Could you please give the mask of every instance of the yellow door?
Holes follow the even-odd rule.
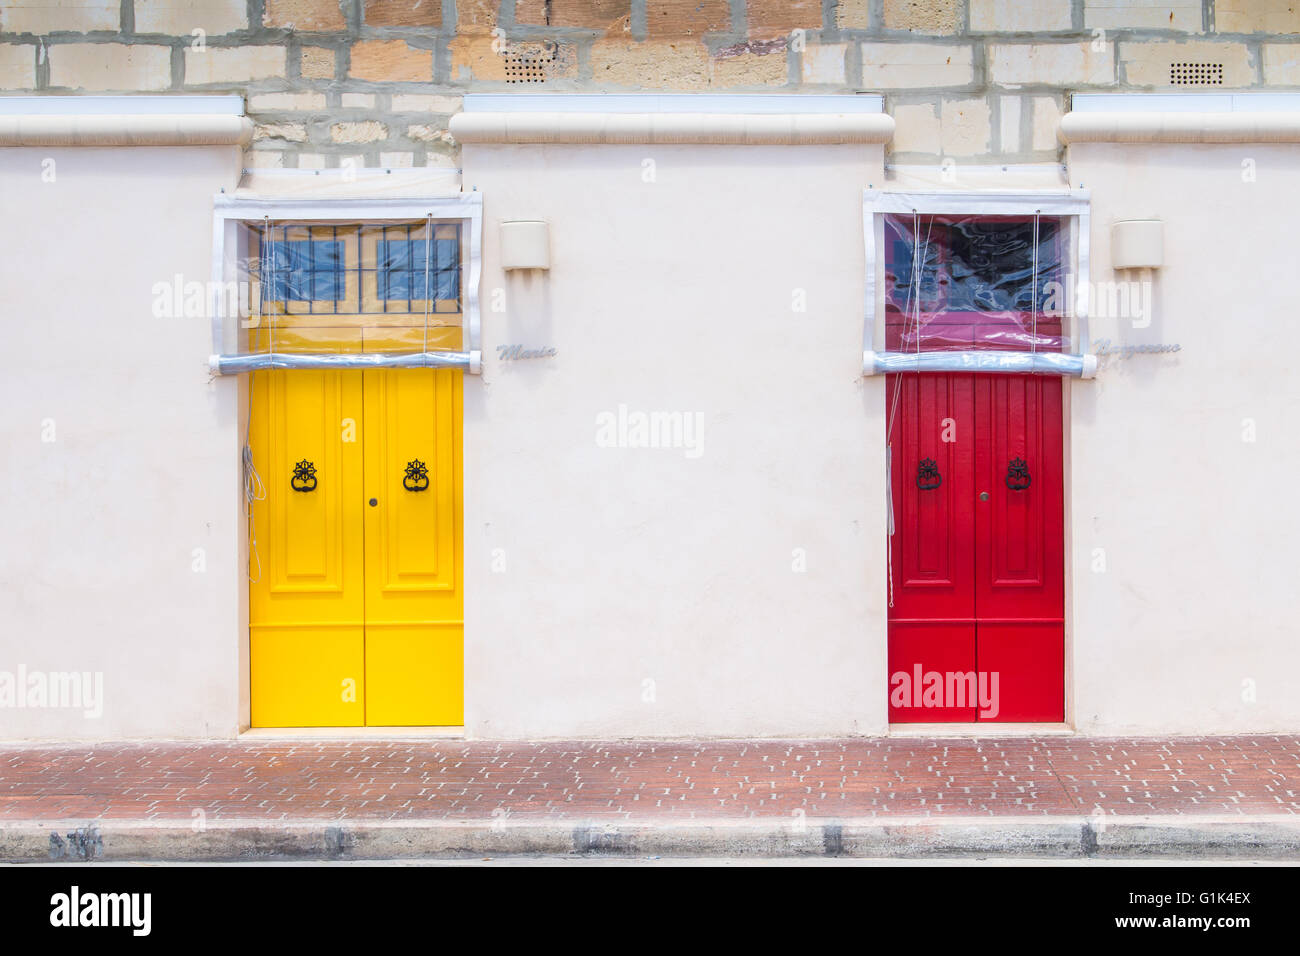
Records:
[[[400,369],[364,371],[365,463],[365,559],[367,723],[373,725],[459,725],[463,723],[463,636],[461,438],[462,373],[458,370]]]
[[[450,725],[463,724],[463,642],[461,432],[462,373],[458,370],[402,369],[258,372],[252,376],[250,446],[267,494],[254,508],[255,559],[251,562],[250,611],[252,722],[254,727]]]
[[[365,723],[363,532],[363,454],[358,430],[362,415],[362,372],[349,370],[262,371],[252,374],[250,443],[255,466],[266,490],[265,500],[255,502],[250,577],[250,644],[251,716],[254,727],[355,726]]]

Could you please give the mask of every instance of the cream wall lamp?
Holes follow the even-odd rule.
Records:
[[[1128,318],[1135,329],[1147,328],[1152,324],[1154,309],[1154,271],[1163,267],[1163,221],[1154,219],[1132,219],[1113,222],[1111,233],[1111,250],[1112,268],[1117,272],[1127,272],[1136,275],[1137,281],[1117,283],[1117,305],[1121,311],[1119,317]]]
[[[501,222],[501,262],[504,270],[550,270],[549,225],[545,220],[515,220]]]
[[[1143,270],[1157,269],[1163,267],[1163,221],[1151,219],[1119,220],[1112,225],[1111,236],[1111,251],[1112,267],[1116,270],[1138,269]]]

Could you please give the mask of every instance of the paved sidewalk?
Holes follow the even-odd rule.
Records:
[[[336,741],[34,745],[0,751],[0,859],[247,858],[452,855],[556,852],[883,855],[986,854],[1072,856],[1153,854],[1300,857],[1300,735],[1156,739],[1036,738],[560,742]]]

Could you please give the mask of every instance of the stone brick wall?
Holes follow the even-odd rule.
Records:
[[[974,163],[1049,160],[1057,155],[1055,123],[1074,90],[1300,89],[1300,2],[1293,0],[636,0],[4,0],[0,8],[0,91],[67,93],[194,91],[242,93],[257,127],[247,165],[269,167],[456,165],[458,148],[445,129],[465,91],[693,91],[882,92],[898,126],[892,150],[894,161],[932,162],[943,156]]]

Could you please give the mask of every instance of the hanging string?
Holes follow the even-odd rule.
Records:
[[[906,318],[902,333],[903,343],[914,329],[917,337],[916,352],[919,357],[921,351],[920,336],[921,310],[921,264],[928,260],[928,246],[935,218],[930,218],[924,240],[921,239],[919,232],[919,215],[914,208],[912,237],[913,247],[913,264],[911,281],[908,286],[908,292],[903,311]],[[894,385],[887,422],[887,448],[892,438],[892,429],[896,416],[900,393],[901,377],[895,376]]]
[[[254,383],[258,373],[249,373],[248,405],[245,432],[245,440],[242,452],[243,484],[243,493],[248,530],[249,552],[248,579],[253,583],[260,581],[261,572],[260,557],[257,546],[254,511],[255,502],[266,500],[266,488],[254,464],[250,441],[251,420]],[[255,577],[252,570],[255,563],[257,569]]]
[[[262,571],[256,536],[255,503],[266,499],[266,488],[255,466],[250,442],[254,387],[258,372],[249,374],[244,442],[241,452],[243,495],[249,545],[247,576],[251,584],[260,581]],[[270,250],[270,230],[269,217],[264,217],[264,225],[259,253],[261,284],[259,298],[259,315],[264,315],[269,291],[273,292],[273,281],[270,288],[266,284],[269,276],[274,274]],[[273,353],[273,334],[270,346]]]
[[[266,260],[266,267],[264,271],[264,278],[268,285],[264,287],[262,299],[265,306],[264,315],[269,315],[268,335],[269,339],[269,354],[272,358],[271,366],[273,364],[275,327],[275,311],[272,298],[276,293],[276,278],[277,272],[273,241],[273,228],[270,223],[269,218],[264,216],[263,244]]]
[[[433,216],[430,212],[427,217],[426,230],[426,248],[424,282],[424,297],[425,301],[424,322],[424,335],[422,351],[424,367],[428,365],[428,346],[427,342],[430,308],[432,297],[432,291],[430,287],[430,261],[433,244]]]
[[[1040,209],[1035,209],[1033,225],[1032,280],[1031,295],[1031,356],[1036,356],[1037,336],[1037,310],[1039,265]],[[1031,374],[1034,370],[1033,361],[1031,357]]]
[[[904,344],[910,331],[915,328],[916,340],[916,354],[920,357],[921,287],[922,263],[928,260],[928,246],[934,222],[933,215],[929,221],[924,241],[920,240],[919,213],[913,208],[912,249],[912,272],[904,307],[905,321],[902,334]],[[886,431],[887,471],[887,504],[889,523],[887,545],[888,607],[894,607],[894,583],[892,553],[892,539],[894,531],[894,510],[892,476],[892,431],[900,398],[902,374],[895,374]],[[920,374],[918,361],[916,374]]]

